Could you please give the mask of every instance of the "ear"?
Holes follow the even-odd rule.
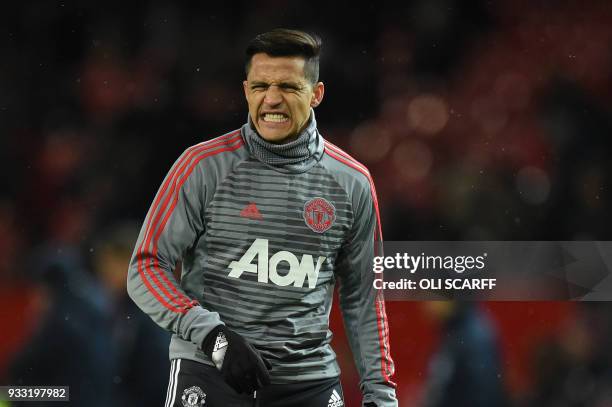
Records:
[[[311,107],[316,107],[322,102],[324,94],[324,86],[323,82],[319,82],[314,85],[313,86],[313,93],[310,104]]]
[[[248,98],[248,82],[249,81],[245,80],[243,82],[243,87],[245,98]]]

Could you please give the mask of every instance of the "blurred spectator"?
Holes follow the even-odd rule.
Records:
[[[95,248],[94,257],[95,269],[100,277],[105,288],[110,296],[111,303],[112,326],[110,332],[116,353],[113,375],[113,406],[121,407],[144,406],[162,406],[165,400],[169,369],[168,350],[170,335],[158,327],[147,315],[140,311],[128,296],[126,288],[126,275],[132,249],[139,230],[138,225],[129,223],[119,223],[110,226],[107,232],[103,234]]]
[[[441,342],[431,360],[423,407],[504,407],[508,405],[504,387],[497,333],[488,316],[472,303],[457,303],[449,301],[424,302],[424,305],[431,316],[441,324]]]
[[[558,335],[539,345],[533,355],[534,384],[532,393],[521,405],[529,407],[604,407],[612,405],[612,353],[610,345],[612,330],[611,305],[605,302],[583,303],[574,318],[570,319]]]
[[[80,258],[75,251],[68,248],[49,247],[40,250],[38,255],[32,261],[36,265],[35,276],[42,289],[43,315],[35,316],[40,322],[31,339],[15,357],[10,370],[9,383],[16,385],[33,385],[70,386],[70,405],[107,407],[112,404],[110,395],[114,357],[113,348],[109,337],[110,321],[102,306],[100,290],[83,271]],[[60,406],[66,403],[59,402],[46,404],[50,406]]]

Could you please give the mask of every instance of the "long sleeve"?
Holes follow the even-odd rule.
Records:
[[[394,370],[389,347],[389,333],[382,291],[373,288],[374,274],[372,270],[372,260],[382,240],[382,236],[376,198],[376,192],[371,182],[369,189],[361,188],[355,194],[354,221],[350,236],[343,247],[337,262],[340,305],[347,334],[360,379],[360,384],[363,394],[363,403],[372,402],[379,407],[387,407],[398,406],[395,394],[395,385],[391,380]]]
[[[193,247],[205,230],[203,217],[206,192],[204,165],[198,155],[203,149],[191,148],[185,151],[174,164],[161,186],[145,219],[137,241],[128,271],[127,286],[128,292],[133,301],[160,326],[186,340],[199,346],[210,331],[221,323],[218,313],[209,311],[201,307],[195,299],[190,298],[174,277],[173,271],[178,260],[182,258],[186,250]]]

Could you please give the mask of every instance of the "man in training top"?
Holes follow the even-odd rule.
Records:
[[[335,353],[330,346],[332,335],[328,326],[335,282],[339,284],[339,297],[345,328],[359,374],[364,406],[397,407],[387,320],[382,294],[373,288],[372,258],[382,237],[376,194],[368,169],[319,134],[313,109],[323,101],[324,85],[318,81],[320,38],[300,31],[279,29],[256,36],[247,47],[246,79],[243,84],[249,111],[248,121],[239,129],[189,148],[178,158],[160,187],[142,227],[129,268],[127,288],[132,299],[159,325],[173,333],[170,349],[171,369],[166,406],[189,406],[344,407]],[[172,274],[178,261],[183,261],[180,282]]]

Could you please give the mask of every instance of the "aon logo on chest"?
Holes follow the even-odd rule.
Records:
[[[291,252],[287,251],[280,251],[269,257],[268,243],[268,239],[256,239],[244,254],[240,260],[231,262],[228,266],[231,270],[228,277],[239,278],[245,272],[253,273],[257,274],[259,282],[266,283],[271,282],[279,286],[287,286],[292,285],[296,287],[303,287],[306,279],[308,280],[308,287],[312,289],[316,287],[319,272],[321,266],[327,257],[319,256],[315,264],[312,254],[304,254],[299,261],[297,256]],[[285,275],[278,274],[277,267],[282,262],[286,262],[289,267],[289,272]],[[257,262],[253,262],[257,256]]]

